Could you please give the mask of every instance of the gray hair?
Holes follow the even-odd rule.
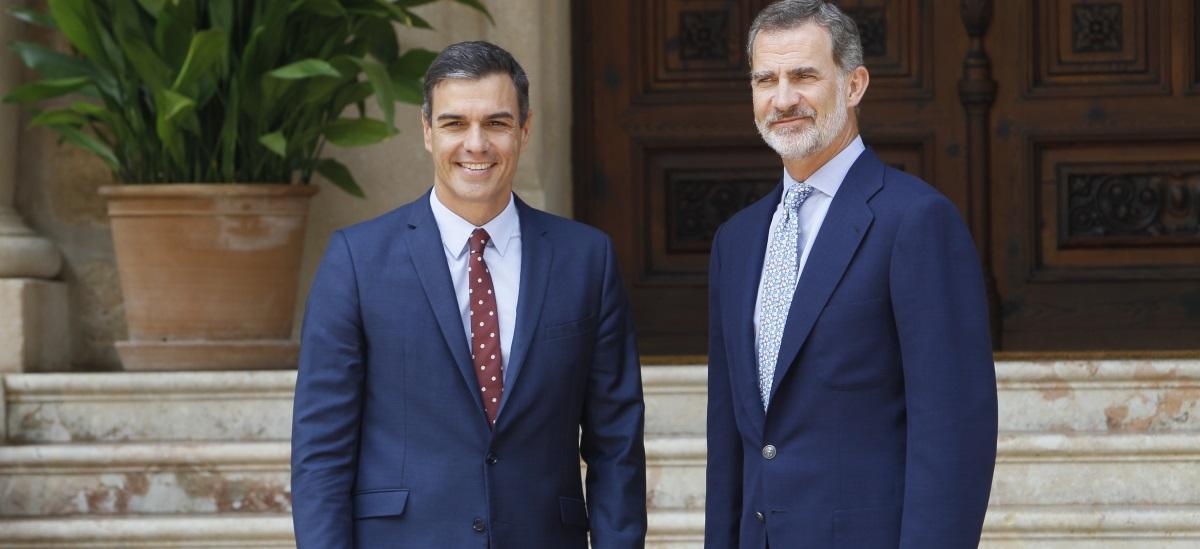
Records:
[[[814,22],[829,32],[832,38],[832,52],[835,62],[844,73],[848,73],[863,64],[863,50],[859,30],[854,20],[839,8],[826,0],[782,0],[769,5],[758,14],[751,25],[746,46],[747,60],[752,62],[754,41],[759,33],[793,29],[810,22]]]
[[[500,47],[485,41],[470,41],[452,44],[441,51],[431,64],[424,75],[422,113],[426,121],[431,121],[432,111],[432,91],[441,82],[448,79],[458,79],[477,80],[493,74],[506,74],[511,78],[517,92],[519,112],[518,117],[519,125],[524,126],[529,110],[529,83],[525,71],[509,52]]]

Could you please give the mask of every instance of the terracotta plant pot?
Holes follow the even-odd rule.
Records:
[[[103,187],[99,192],[107,198],[129,338],[115,345],[126,370],[262,369],[295,367],[299,343],[291,339],[293,316],[309,201],[319,188],[311,185],[262,184],[127,184]]]

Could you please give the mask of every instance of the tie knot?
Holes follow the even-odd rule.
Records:
[[[482,254],[485,247],[490,238],[490,237],[486,230],[482,228],[475,228],[468,241],[470,252],[473,254]]]
[[[806,183],[800,183],[787,190],[784,199],[785,208],[789,211],[796,212],[804,202],[814,191],[814,187]]]

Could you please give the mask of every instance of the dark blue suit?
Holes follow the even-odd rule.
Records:
[[[728,220],[715,235],[710,268],[710,325],[706,547],[712,549],[761,549],[769,543],[772,548],[925,549],[977,547],[988,499],[995,457],[997,429],[996,391],[983,280],[973,242],[954,205],[924,182],[884,165],[869,149],[859,156],[833,199],[796,288],[783,337],[767,414],[759,397],[753,317],[771,217],[781,197],[781,187]]]
[[[608,237],[593,228],[532,209],[517,199],[522,239],[520,293],[504,397],[494,430],[488,427],[437,225],[426,196],[376,219],[333,233],[307,301],[293,422],[292,479],[294,528],[300,548],[399,548],[586,549],[589,527],[593,548],[642,548],[646,526],[645,495],[644,414],[639,365],[627,303]],[[580,473],[580,455],[588,463],[586,505]]]

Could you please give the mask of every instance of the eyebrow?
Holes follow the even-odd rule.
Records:
[[[501,111],[487,116],[484,120],[495,120],[504,119],[515,120],[515,116],[511,113],[507,111]],[[440,121],[449,120],[462,120],[466,118],[466,115],[451,113],[444,113],[437,116],[436,120]]]
[[[793,77],[808,75],[819,75],[820,71],[816,68],[811,66],[800,66],[786,71],[787,75]],[[753,71],[750,75],[751,80],[756,80],[769,77],[774,76],[774,72],[763,70],[761,71]]]

